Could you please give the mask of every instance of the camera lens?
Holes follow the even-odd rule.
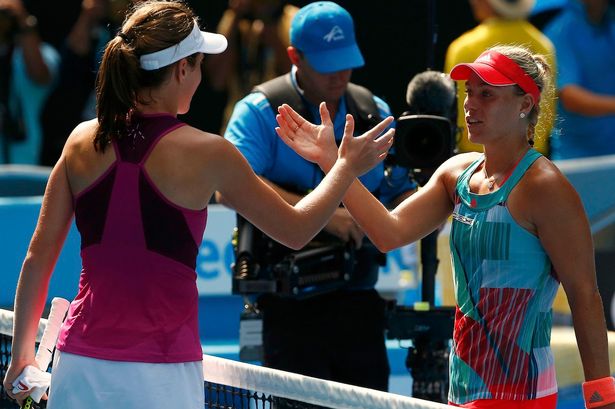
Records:
[[[397,121],[395,143],[395,160],[398,165],[413,169],[435,168],[448,159],[452,155],[454,147],[454,140],[451,123],[448,119],[443,117],[430,115],[409,115],[400,117]]]
[[[424,158],[432,158],[440,155],[444,147],[445,139],[446,135],[442,135],[441,128],[435,126],[431,123],[418,123],[413,130],[413,136],[411,136],[412,140],[408,147],[413,150],[413,155]]]

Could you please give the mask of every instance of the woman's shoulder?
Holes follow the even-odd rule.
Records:
[[[189,151],[195,151],[195,153],[214,152],[224,149],[229,143],[220,135],[204,131],[189,125],[186,125],[173,132],[176,133],[175,138],[165,138],[169,142],[175,144],[180,149],[185,149]]]
[[[67,139],[65,146],[65,152],[69,153],[77,151],[81,153],[85,150],[94,150],[93,140],[98,127],[98,122],[96,118],[82,122],[76,126]]]
[[[539,156],[527,170],[524,179],[527,184],[535,187],[549,183],[562,183],[567,181],[567,179],[556,165],[550,160],[543,156]]]
[[[565,201],[570,198],[578,196],[575,189],[558,167],[546,157],[541,156],[528,168],[518,185],[520,192],[534,203],[559,201],[557,200]]]
[[[217,163],[228,159],[232,152],[236,150],[232,144],[220,135],[203,131],[197,128],[188,125],[177,129],[173,133],[170,138],[163,138],[160,143],[164,148],[163,150],[169,153],[174,152],[184,158],[185,161],[194,161],[202,164],[211,163]]]
[[[235,147],[221,136],[200,130],[190,126],[182,126],[161,139],[147,160],[146,167],[153,180],[161,185],[181,186],[179,190],[188,190],[187,196],[194,199],[193,195],[201,195],[208,198],[215,191],[221,177],[235,175],[234,171],[241,162],[241,155]]]
[[[453,156],[446,161],[437,169],[432,178],[436,181],[442,182],[451,195],[455,191],[457,182],[459,177],[468,167],[482,156],[482,153],[476,152],[468,152],[466,153],[461,153]]]
[[[584,217],[584,210],[581,198],[573,186],[555,164],[545,157],[540,157],[529,167],[510,195],[508,201],[508,206],[516,219],[529,230],[535,234],[540,230],[540,226],[551,223],[558,223],[569,218],[575,218]]]
[[[74,129],[68,139],[77,139],[89,136],[93,136],[96,131],[98,127],[98,122],[97,118],[93,118],[93,119],[81,122]]]
[[[479,152],[468,152],[466,153],[461,153],[453,156],[443,163],[441,167],[446,174],[451,174],[458,175],[466,169],[473,163],[484,155]]]
[[[92,183],[111,166],[115,159],[115,155],[113,149],[97,150],[94,144],[94,139],[98,126],[98,122],[96,118],[88,121],[83,122],[76,126],[67,139],[63,152],[64,159],[72,192],[76,195]]]

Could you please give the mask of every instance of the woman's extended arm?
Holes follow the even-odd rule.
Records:
[[[35,352],[35,339],[39,322],[47,297],[48,284],[54,267],[70,227],[73,211],[72,197],[68,182],[64,154],[52,170],[45,192],[37,225],[29,246],[22,268],[18,282],[14,307],[14,315],[13,340],[11,352],[11,362],[4,380],[5,390],[10,393],[13,381],[28,364],[36,365],[34,360]],[[19,394],[18,399],[24,399],[28,394]]]
[[[415,241],[427,235],[444,222],[452,210],[451,194],[448,187],[454,170],[458,165],[460,159],[454,158],[442,165],[435,173],[426,186],[405,200],[391,212],[382,204],[356,179],[343,198],[344,204],[360,226],[379,250],[386,251]],[[335,146],[332,122],[325,105],[321,104],[321,125],[317,126],[306,120],[287,105],[280,107],[277,119],[280,126],[277,130],[278,134],[290,147],[307,160],[317,163],[325,172],[329,171],[334,160]],[[347,115],[345,134],[352,134],[354,127],[353,116]]]
[[[273,238],[292,248],[301,248],[322,229],[339,205],[345,191],[356,177],[364,173],[383,160],[392,143],[392,130],[381,135],[392,119],[387,119],[360,138],[345,134],[333,164],[329,173],[311,193],[304,197],[293,207],[284,200],[268,185],[255,175],[247,162],[235,147],[222,139],[219,145],[220,151],[216,158],[220,161],[221,177],[216,189],[224,197],[224,201],[245,217],[257,227]]]

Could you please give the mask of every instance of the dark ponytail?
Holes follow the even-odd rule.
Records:
[[[138,82],[139,61],[133,50],[129,49],[122,37],[118,36],[109,42],[105,50],[96,81],[97,109],[97,116],[99,125],[95,136],[94,143],[95,148],[103,151],[108,143],[115,137],[120,137],[125,133],[130,110],[134,108],[136,100],[136,86]]]
[[[107,44],[96,79],[96,90],[98,127],[94,139],[94,149],[103,151],[112,140],[121,138],[126,134],[132,112],[135,108],[137,103],[148,104],[150,100],[139,98],[139,90],[160,86],[172,72],[173,64],[156,70],[148,71],[141,69],[139,59],[140,55],[152,53],[177,44],[189,35],[194,26],[195,16],[189,7],[179,1],[159,1],[151,0],[137,4],[132,12],[127,16],[120,33]],[[188,58],[190,64],[195,64],[196,58],[192,56]]]

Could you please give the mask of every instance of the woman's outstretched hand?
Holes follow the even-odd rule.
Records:
[[[383,134],[383,132],[393,120],[392,116],[386,118],[370,130],[359,136],[353,138],[354,126],[354,119],[351,115],[347,115],[343,138],[339,148],[336,146],[333,125],[325,102],[320,104],[321,125],[315,125],[308,121],[286,104],[279,107],[276,119],[279,125],[275,130],[285,143],[306,160],[316,163],[324,170],[328,171],[338,159],[350,162],[357,175],[362,175],[384,159],[393,142],[394,129],[390,129]]]
[[[326,105],[323,101],[319,107],[321,119],[321,125],[315,125],[305,119],[292,108],[288,105],[284,104],[277,109],[279,113],[276,117],[279,126],[276,131],[286,144],[305,159],[309,161],[325,167],[330,168],[337,159],[338,153],[338,148],[335,141],[333,125]]]

